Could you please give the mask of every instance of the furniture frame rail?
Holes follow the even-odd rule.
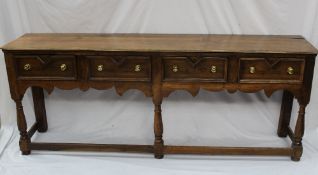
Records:
[[[189,154],[212,155],[251,155],[274,156],[293,156],[293,148],[287,147],[233,147],[199,146],[183,146],[165,145],[163,148],[163,154]],[[39,142],[30,142],[30,150],[39,150],[62,151],[81,151],[104,152],[114,152],[137,153],[154,153],[154,145],[139,145],[117,144],[101,144],[79,143],[61,143]],[[38,128],[36,121],[27,133],[30,138],[31,138]],[[290,134],[293,135],[295,134],[289,129]]]

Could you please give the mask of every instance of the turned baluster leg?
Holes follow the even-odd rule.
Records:
[[[293,155],[292,153],[291,159],[295,161],[299,161],[303,151],[302,142],[302,138],[304,134],[305,120],[305,111],[306,105],[300,104],[299,109],[298,116],[294,132],[294,139],[292,145],[293,151]]]
[[[23,155],[27,155],[31,153],[30,146],[30,139],[27,133],[27,126],[26,119],[24,113],[21,99],[17,99],[19,100],[15,100],[16,104],[17,118],[17,122],[18,128],[20,132],[20,139],[19,141],[20,149]]]
[[[279,122],[278,126],[277,133],[279,137],[286,137],[288,132],[288,129],[290,122],[291,115],[293,104],[294,95],[288,91],[285,90],[283,93],[281,108]]]
[[[38,129],[36,129],[40,132],[46,132],[48,127],[47,124],[47,119],[45,105],[43,89],[38,87],[32,87],[32,93],[34,106],[34,110],[37,124]]]
[[[154,150],[155,158],[159,158],[157,159],[163,158],[163,154],[164,142],[162,138],[163,130],[163,126],[161,112],[161,104],[155,104],[155,108],[154,113],[155,111],[154,118],[154,129],[155,137],[154,146]]]
[[[152,88],[154,109],[154,133],[155,137],[154,146],[154,154],[155,158],[159,158],[157,159],[163,158],[164,154],[164,142],[162,138],[163,130],[163,125],[161,111],[161,106],[163,97],[162,94],[161,88],[162,74],[161,69],[162,71],[162,59],[159,57],[155,58],[152,58],[152,78],[153,84]]]

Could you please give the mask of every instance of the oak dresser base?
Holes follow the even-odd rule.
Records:
[[[292,160],[299,161],[303,151],[302,141],[305,125],[305,109],[310,100],[312,81],[317,50],[303,38],[299,36],[264,36],[242,35],[207,35],[117,34],[27,34],[2,47],[5,57],[11,96],[16,103],[17,123],[20,134],[19,146],[23,155],[28,155],[33,150],[94,151],[117,152],[152,153],[157,158],[163,158],[164,154],[196,154],[219,155],[255,155],[278,156],[290,156]],[[263,90],[269,98],[274,91],[283,90],[283,95],[277,133],[279,137],[289,137],[292,142],[291,147],[285,148],[261,147],[235,147],[181,146],[165,145],[162,138],[163,130],[161,108],[162,100],[175,90],[186,90],[195,97],[201,88],[210,91],[218,91],[227,90],[230,94],[237,91],[252,93]],[[35,132],[46,132],[48,128],[43,91],[45,90],[51,93],[55,87],[66,90],[78,88],[84,91],[93,88],[100,90],[110,89],[114,87],[119,95],[130,89],[138,89],[151,98],[154,106],[154,145],[88,144],[78,143],[35,143],[30,141]],[[27,88],[32,89],[36,122],[28,132],[22,104],[23,97]],[[294,99],[298,101],[299,107],[295,129],[290,128],[291,113]]]

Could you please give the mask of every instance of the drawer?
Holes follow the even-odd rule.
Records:
[[[266,58],[240,58],[240,71],[239,78],[241,82],[245,82],[276,83],[296,82],[301,83],[303,80],[305,61],[305,59],[299,58],[270,58],[272,59]]]
[[[48,55],[19,55],[14,57],[16,61],[18,79],[37,80],[72,80],[76,79],[76,60],[75,56],[67,55],[56,55],[52,56]]]
[[[218,82],[225,82],[227,78],[227,58],[215,57],[163,57],[164,71],[164,81],[197,81]]]
[[[88,60],[89,58],[90,78],[92,80],[101,80],[122,81],[151,81],[151,61],[149,57],[137,56],[87,56]]]

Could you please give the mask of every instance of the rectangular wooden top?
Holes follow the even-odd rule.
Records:
[[[265,35],[223,35],[201,34],[53,34],[55,33],[49,34],[37,34],[26,34],[2,47],[3,50],[16,51],[42,50],[65,51],[122,51],[145,52],[230,52],[253,53],[288,53],[311,54],[317,54],[317,49],[315,48],[301,36],[287,36]]]

